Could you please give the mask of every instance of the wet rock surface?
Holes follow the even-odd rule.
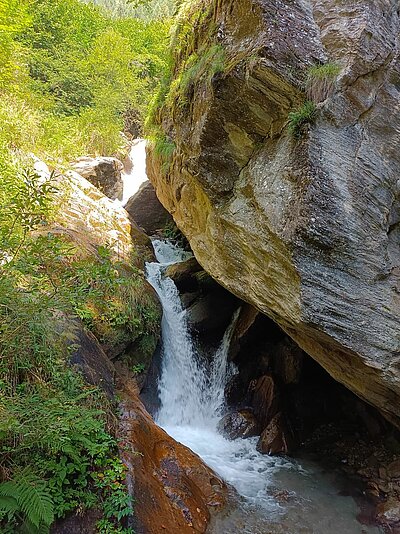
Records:
[[[84,328],[82,323],[75,319],[70,319],[64,321],[61,327],[62,333],[60,334],[66,338],[66,343],[70,350],[70,363],[78,367],[84,378],[87,383],[94,385],[105,391],[108,397],[112,398],[115,393],[114,380],[115,382],[115,371],[114,367],[95,336]]]
[[[102,518],[102,512],[94,508],[93,508],[82,513],[77,513],[56,522],[50,529],[51,534],[95,534],[98,532],[97,525],[98,521]]]
[[[194,78],[185,97],[190,114],[177,96],[173,109],[161,109],[161,128],[176,146],[169,167],[149,149],[148,173],[160,199],[188,239],[199,263],[225,287],[279,323],[285,331],[335,379],[381,411],[387,419],[400,428],[400,340],[398,334],[400,307],[398,295],[400,266],[399,243],[399,191],[400,153],[398,149],[399,113],[399,12],[395,2],[357,0],[349,4],[327,2],[323,0],[293,1],[284,5],[276,0],[211,1],[201,24],[193,25],[193,41],[186,54],[204,54],[214,46],[222,46],[228,63],[216,76]],[[288,112],[301,106],[306,98],[304,83],[309,66],[329,62],[337,64],[340,70],[329,98],[319,102],[314,124],[305,129],[300,139],[293,139],[287,131]],[[176,55],[177,69],[186,60],[185,51]]]
[[[259,424],[253,413],[247,410],[241,410],[241,411],[230,413],[224,416],[218,423],[218,431],[225,437],[231,440],[239,438],[244,438],[255,436],[259,434]]]
[[[277,413],[270,421],[263,431],[257,444],[257,450],[262,453],[271,455],[280,454],[288,454],[293,450],[292,439],[287,428],[283,417],[281,413]]]
[[[211,469],[206,466],[198,456],[186,447],[175,441],[156,425],[139,400],[137,391],[133,383],[125,382],[121,397],[121,406],[122,414],[119,433],[122,459],[129,469],[128,483],[136,499],[134,522],[135,533],[139,534],[180,533],[205,533],[212,513],[221,509],[227,501],[227,486]]]
[[[263,428],[270,422],[279,410],[280,404],[279,393],[275,381],[271,376],[265,375],[256,381],[254,385],[252,404],[254,408],[255,415]]]

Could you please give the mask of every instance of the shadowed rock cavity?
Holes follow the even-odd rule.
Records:
[[[201,56],[216,47],[224,52],[224,65],[216,76],[207,72],[193,77],[185,93],[184,88],[160,110],[160,128],[176,147],[168,164],[149,147],[148,173],[158,196],[188,240],[198,261],[220,284],[274,320],[336,380],[382,412],[387,419],[400,428],[399,243],[399,198],[400,152],[398,148],[400,121],[399,11],[397,3],[384,0],[341,2],[322,0],[296,0],[284,3],[277,0],[222,0],[204,3],[204,17],[193,25],[192,43],[175,53],[175,73],[192,53]],[[299,140],[287,133],[288,113],[305,101],[304,81],[310,65],[332,62],[340,68],[330,93],[318,100],[315,121],[304,129]]]
[[[369,406],[336,381],[293,342],[277,324],[261,314],[253,316],[253,323],[244,331],[242,316],[249,316],[249,310],[243,308],[231,349],[231,356],[239,371],[226,386],[226,396],[228,404],[231,408],[230,416],[223,419],[221,423],[225,435],[234,438],[241,434],[235,431],[241,413],[248,413],[256,419],[260,437],[258,448],[261,452],[270,454],[283,453],[290,453],[299,448],[321,427],[330,425],[337,430],[338,434],[344,429],[349,433],[364,435],[369,439],[380,438],[392,432],[392,428],[378,411]]]

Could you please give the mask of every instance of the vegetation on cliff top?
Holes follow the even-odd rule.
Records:
[[[161,161],[162,169],[166,172],[170,166],[175,146],[168,132],[169,124],[162,124],[162,117],[175,118],[177,112],[186,113],[196,87],[205,85],[209,89],[214,76],[225,71],[227,62],[225,51],[222,45],[204,40],[203,47],[194,36],[210,34],[210,23],[214,7],[214,2],[207,4],[202,0],[181,2],[172,30],[172,36],[160,86],[149,107],[145,125],[147,137],[154,145],[154,153]]]

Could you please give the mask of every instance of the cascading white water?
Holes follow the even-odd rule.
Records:
[[[190,332],[187,321],[187,314],[181,303],[178,291],[173,281],[163,274],[167,266],[187,258],[179,249],[171,243],[155,240],[153,244],[158,262],[147,265],[148,280],[156,290],[163,307],[162,331],[163,347],[162,370],[159,385],[159,392],[161,407],[156,420],[162,426],[167,425],[205,427],[216,426],[224,401],[224,389],[234,367],[226,359],[234,326],[238,313],[236,313],[230,326],[227,330],[212,362],[210,369],[200,359]]]
[[[123,186],[123,197],[121,201],[115,200],[118,205],[125,206],[128,201],[139,189],[142,183],[148,180],[146,173],[146,158],[145,154],[146,148],[146,141],[143,139],[137,139],[132,142],[129,154],[125,162],[125,167],[121,175]]]
[[[158,262],[147,264],[147,278],[158,293],[163,308],[162,333],[163,348],[161,376],[159,382],[160,409],[156,420],[170,435],[196,452],[203,460],[236,489],[241,498],[233,512],[215,523],[213,533],[218,534],[262,534],[266,532],[277,534],[361,534],[376,534],[381,531],[374,527],[361,526],[356,519],[358,509],[352,498],[339,495],[337,488],[329,474],[312,462],[302,460],[302,465],[295,461],[284,457],[270,457],[256,452],[257,438],[229,441],[218,433],[217,424],[224,407],[224,388],[234,369],[228,361],[228,351],[238,312],[234,316],[210,365],[200,357],[188,326],[186,310],[182,307],[179,293],[173,281],[164,275],[167,266],[184,260],[191,256],[168,241],[154,240],[153,245]],[[284,492],[288,500],[284,506],[278,503],[274,495]]]

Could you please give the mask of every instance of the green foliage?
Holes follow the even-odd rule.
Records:
[[[168,114],[172,114],[173,108],[175,104],[183,110],[189,101],[191,88],[197,83],[204,82],[208,88],[214,75],[225,70],[226,62],[225,50],[220,44],[210,45],[208,44],[195,52],[195,45],[194,36],[196,31],[200,31],[200,27],[206,27],[210,14],[210,8],[204,5],[204,0],[197,0],[192,2],[185,2],[181,5],[172,30],[172,37],[159,88],[149,107],[145,125],[148,136],[155,136],[160,135],[160,117],[163,110]]]
[[[167,18],[172,16],[176,8],[176,0],[83,0],[87,2],[92,1],[96,4],[105,8],[115,17],[119,18],[128,17],[133,17],[148,20]]]
[[[173,153],[175,149],[175,143],[170,139],[165,136],[159,136],[154,141],[154,148],[155,154],[164,160],[170,161],[172,157]]]
[[[144,364],[142,363],[137,364],[133,365],[131,369],[133,374],[140,374],[144,372],[146,368]]]
[[[150,104],[145,123],[146,134],[153,143],[155,156],[162,160],[162,171],[167,172],[170,166],[175,148],[171,116],[177,124],[181,117],[187,114],[195,93],[201,93],[201,97],[213,90],[213,82],[217,74],[222,75],[228,71],[229,63],[225,48],[221,44],[214,41],[213,31],[215,27],[212,17],[215,2],[206,2],[202,0],[187,0],[178,3],[179,9],[174,22],[170,47],[164,67],[164,73],[157,93]]]
[[[310,101],[307,101],[297,110],[289,113],[289,120],[288,131],[294,138],[299,139],[303,134],[307,125],[312,124],[315,118],[316,111],[316,107],[314,103]]]
[[[175,241],[179,239],[182,235],[178,228],[173,220],[169,220],[165,225],[163,229],[163,237],[167,239],[170,239]]]
[[[13,522],[14,516],[22,516],[24,522],[29,526],[31,526],[30,530],[39,530],[41,526],[48,529],[54,519],[54,508],[52,499],[47,489],[47,483],[25,469],[17,474],[13,481],[4,482],[0,484],[0,514],[7,517],[8,522]]]
[[[306,89],[309,100],[317,104],[329,97],[333,90],[336,79],[341,70],[340,66],[334,63],[325,63],[327,64],[313,66],[308,69],[306,83]]]
[[[180,74],[171,82],[168,95],[166,98],[166,105],[171,108],[174,105],[183,108],[188,104],[194,90],[195,85],[202,82],[209,88],[212,81],[217,74],[224,72],[226,65],[226,53],[224,48],[220,44],[212,46],[201,54],[194,53],[187,58]]]
[[[55,176],[45,181],[30,168],[30,151],[58,168],[77,156],[89,153],[112,154],[122,150],[123,141],[120,133],[127,115],[142,116],[165,69],[165,51],[170,22],[164,20],[146,21],[131,17],[119,18],[91,2],[84,3],[77,0],[0,0],[0,386],[0,530],[6,534],[24,531],[32,533],[47,532],[54,518],[60,518],[73,511],[99,506],[104,514],[97,529],[104,534],[129,534],[125,521],[132,512],[132,503],[124,485],[125,469],[116,457],[117,448],[109,423],[113,418],[113,407],[103,393],[85,383],[79,373],[68,365],[74,332],[65,331],[65,317],[77,317],[103,342],[111,346],[129,340],[144,345],[155,338],[158,310],[145,289],[143,273],[134,266],[120,263],[113,258],[107,246],[99,247],[95,253],[77,249],[66,237],[51,234],[50,225],[57,208],[54,204]]]
[[[198,80],[204,76],[207,83],[211,83],[212,78],[217,74],[224,72],[226,60],[226,53],[224,48],[221,44],[216,44],[205,50],[201,57],[197,54],[189,56],[184,68],[184,72],[182,76],[182,81],[184,86],[189,84],[191,80]]]
[[[109,469],[110,454],[115,464],[116,445],[106,428],[111,406],[103,394],[85,384],[79,374],[68,367],[67,339],[70,334],[58,326],[57,314],[77,314],[100,338],[108,342],[118,342],[124,334],[132,340],[151,335],[158,317],[143,293],[143,275],[133,267],[129,269],[113,260],[107,246],[98,247],[96,256],[85,256],[67,241],[46,231],[47,222],[52,216],[52,203],[55,190],[52,180],[43,181],[31,170],[23,170],[3,182],[0,230],[0,249],[3,255],[0,267],[0,461],[2,477],[7,479],[0,485],[1,505],[0,526],[7,532],[15,532],[26,523],[29,532],[45,531],[50,519],[50,511],[58,518],[75,509],[84,509],[102,503],[104,522],[101,532],[124,533],[123,521],[131,507],[122,478],[121,463],[118,482],[103,487],[95,482],[97,474]],[[34,504],[34,512],[26,504],[27,493],[19,490],[19,473],[30,473],[29,484],[38,494],[28,498]]]
[[[159,133],[156,137],[150,138],[154,151],[155,156],[161,160],[162,164],[162,171],[167,172],[172,162],[173,155],[175,150],[175,145],[174,141],[170,139],[165,135]]]
[[[112,458],[104,462],[101,470],[93,474],[95,482],[95,487],[101,490],[103,498],[103,502],[104,518],[97,523],[97,526],[100,534],[134,534],[131,528],[121,528],[118,526],[124,518],[128,518],[132,513],[132,501],[126,490],[125,484],[124,484],[126,468],[118,458]]]
[[[86,4],[76,0],[38,0],[27,2],[23,0],[2,0],[0,8],[0,42],[2,49],[0,56],[0,120],[6,127],[0,132],[0,165],[2,159],[10,160],[15,151],[31,152],[58,165],[84,153],[113,154],[122,150],[124,141],[120,134],[124,127],[124,117],[134,112],[139,118],[143,115],[163,72],[169,25],[167,21],[145,21],[134,18],[115,19],[108,12],[90,2]]]

